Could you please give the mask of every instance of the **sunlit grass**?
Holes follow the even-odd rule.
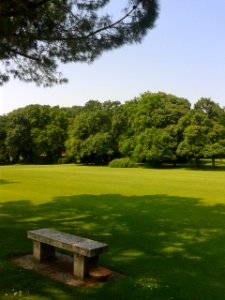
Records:
[[[19,166],[1,167],[0,172],[2,179],[14,183],[13,188],[9,188],[8,184],[2,184],[1,189],[2,196],[4,201],[14,201],[22,199],[27,199],[31,201],[35,204],[50,201],[55,197],[61,196],[86,194],[90,195],[113,194],[118,194],[127,196],[161,194],[185,197],[198,197],[207,204],[224,203],[225,199],[225,172],[207,171],[201,171],[181,169],[113,169],[105,167],[85,167],[70,165],[57,165],[53,166]]]

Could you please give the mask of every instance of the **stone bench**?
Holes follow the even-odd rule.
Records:
[[[55,258],[55,248],[60,248],[74,253],[74,266],[73,271],[75,278],[82,280],[89,276],[89,271],[93,268],[97,266],[98,256],[102,253],[107,250],[108,246],[107,244],[92,240],[70,234],[62,232],[57,231],[52,229],[37,229],[39,230],[27,231],[27,237],[33,240],[33,257],[40,262],[45,262],[51,258]]]

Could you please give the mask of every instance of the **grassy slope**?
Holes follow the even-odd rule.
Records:
[[[90,167],[78,167],[70,165],[60,166],[9,166],[0,168],[1,199],[0,204],[0,298],[43,299],[130,299],[150,298],[154,300],[163,299],[192,300],[196,299],[200,300],[225,299],[225,269],[224,265],[225,249],[225,171],[202,171],[179,169],[162,170],[148,169],[117,169]],[[27,271],[16,268],[9,260],[11,256],[31,252],[31,242],[26,239],[26,231],[34,228],[51,227],[108,243],[110,247],[108,252],[101,257],[102,264],[127,275],[126,279],[93,289],[70,288]]]

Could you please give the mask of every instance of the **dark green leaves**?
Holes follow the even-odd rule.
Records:
[[[152,28],[157,17],[158,11],[157,0],[136,0],[128,1],[125,14],[115,21],[107,12],[103,13],[100,9],[104,8],[110,1],[108,0],[97,1],[57,0],[45,0],[35,1],[27,0],[21,1],[14,0],[10,1],[1,1],[0,6],[0,36],[1,40],[0,51],[0,59],[3,63],[4,71],[0,76],[0,84],[4,84],[11,76],[27,82],[34,82],[40,85],[49,86],[67,81],[58,74],[57,69],[58,63],[75,62],[91,62],[105,51],[120,47],[125,44],[129,44],[141,41],[147,30]]]

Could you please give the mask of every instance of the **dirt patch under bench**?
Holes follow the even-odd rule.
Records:
[[[30,254],[23,256],[14,257],[12,260],[16,265],[21,267],[25,269],[31,270],[37,273],[41,274],[50,278],[64,283],[68,285],[82,287],[94,287],[101,284],[116,280],[121,279],[125,276],[117,272],[111,271],[111,273],[104,282],[97,282],[89,278],[82,281],[74,278],[73,273],[73,257],[68,255],[56,252],[56,256],[55,259],[49,261],[44,263],[40,263],[33,259],[33,255]]]

